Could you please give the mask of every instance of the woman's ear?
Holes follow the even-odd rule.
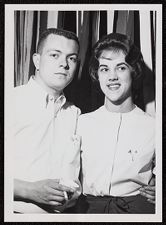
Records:
[[[36,53],[35,53],[33,55],[33,62],[37,71],[39,71],[40,59],[40,54]]]

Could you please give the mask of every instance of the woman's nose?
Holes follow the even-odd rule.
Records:
[[[110,70],[109,74],[108,75],[108,79],[111,80],[117,80],[118,78],[117,74],[115,70]]]

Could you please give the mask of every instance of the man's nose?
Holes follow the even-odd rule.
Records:
[[[70,69],[69,68],[68,62],[66,57],[62,57],[60,61],[60,67],[62,67],[66,69]]]

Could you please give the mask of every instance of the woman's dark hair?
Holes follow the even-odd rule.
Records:
[[[121,51],[126,55],[125,60],[132,68],[133,70],[132,75],[133,83],[133,87],[137,87],[139,82],[137,82],[137,85],[134,85],[135,81],[139,81],[140,79],[142,80],[143,73],[142,72],[144,63],[142,55],[140,50],[139,49],[132,41],[128,36],[118,33],[111,33],[107,35],[106,35],[95,44],[92,51],[92,56],[90,62],[90,66],[89,68],[90,74],[93,80],[98,81],[98,71],[99,63],[98,59],[100,56],[103,50],[111,50],[116,52]]]

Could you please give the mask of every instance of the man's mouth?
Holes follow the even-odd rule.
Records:
[[[57,72],[53,74],[58,75],[67,76],[67,74],[65,73],[59,72]]]

